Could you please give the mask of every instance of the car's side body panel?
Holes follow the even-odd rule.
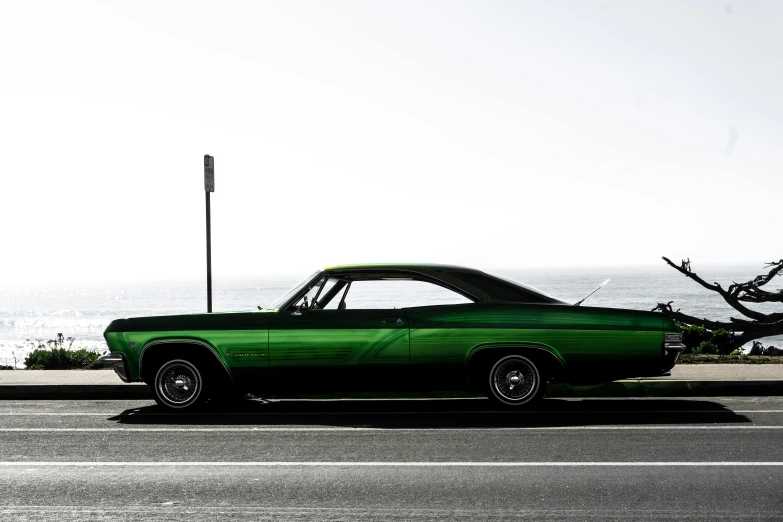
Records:
[[[664,330],[667,323],[664,316],[643,312],[597,308],[544,305],[483,304],[417,308],[409,312],[411,332],[411,365],[453,370],[464,365],[478,347],[495,345],[501,347],[529,345],[548,350],[562,362],[571,379],[575,381],[601,380],[611,376],[650,375],[659,375]]]

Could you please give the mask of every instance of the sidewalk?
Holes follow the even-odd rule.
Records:
[[[24,370],[0,371],[0,400],[34,400],[41,399],[86,400],[90,399],[103,400],[119,400],[152,399],[152,395],[145,383],[123,383],[113,370],[109,369],[99,370]]]
[[[551,385],[547,394],[550,397],[655,397],[696,396],[758,396],[783,395],[783,364],[686,364],[675,366],[668,377],[649,377],[616,381],[609,383],[590,386]]]
[[[675,366],[671,376],[622,380],[598,385],[584,386],[550,385],[547,396],[552,397],[660,397],[683,396],[754,396],[783,395],[783,364],[700,364]],[[105,400],[152,399],[152,395],[144,383],[125,384],[110,370],[75,370],[57,371],[35,370],[17,370],[13,371],[0,371],[0,400],[49,399],[100,399]]]

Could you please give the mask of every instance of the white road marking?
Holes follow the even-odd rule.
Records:
[[[415,432],[478,431],[484,432],[511,431],[578,431],[582,430],[611,431],[658,430],[664,431],[683,430],[783,430],[783,426],[775,425],[768,426],[764,425],[679,425],[675,426],[663,425],[643,426],[563,426],[527,427],[445,428],[393,428],[358,426],[280,427],[243,427],[209,428],[194,427],[188,428],[128,428],[122,427],[100,428],[0,428],[0,433],[71,432],[138,432],[142,433],[153,432],[288,432],[368,431],[391,434],[398,432]]]
[[[115,416],[119,414],[115,412],[109,413],[91,412],[0,412],[0,416]]]
[[[465,461],[459,462],[426,462],[348,461],[344,462],[338,461],[225,461],[221,462],[207,461],[184,461],[180,462],[164,461],[41,461],[8,461],[0,463],[0,468],[5,467],[178,467],[186,466],[205,467],[783,467],[783,461],[682,461],[658,462],[652,461],[598,462],[594,461],[540,462],[494,462],[490,461],[478,462]]]
[[[333,416],[340,415],[421,415],[444,414],[494,414],[517,415],[543,414],[554,415],[587,415],[646,414],[665,414],[680,413],[684,414],[701,413],[739,414],[743,413],[783,413],[783,410],[728,410],[619,410],[611,411],[577,410],[529,411],[519,412],[502,410],[498,411],[469,411],[434,411],[356,412],[332,412],[328,411],[320,412],[223,412],[197,413],[135,412],[129,413],[107,412],[0,412],[0,416],[114,416],[125,417],[132,416],[136,417],[151,416],[200,417],[229,416],[281,416],[285,415],[302,416],[325,415]]]

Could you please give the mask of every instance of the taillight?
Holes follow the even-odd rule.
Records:
[[[678,344],[682,342],[682,335],[681,333],[671,334],[667,333],[666,335],[665,333],[665,340],[664,338],[665,343],[678,343]]]

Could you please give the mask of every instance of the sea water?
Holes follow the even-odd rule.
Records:
[[[0,364],[23,366],[24,357],[33,347],[37,339],[44,341],[55,338],[58,333],[74,338],[73,348],[85,348],[100,352],[107,350],[102,334],[109,322],[116,318],[206,312],[206,284],[201,281],[134,284],[22,286],[0,287]],[[583,305],[648,310],[653,309],[657,303],[673,301],[672,306],[690,315],[718,320],[742,316],[722,300],[718,294],[707,290],[668,266],[642,267],[499,269],[487,271],[525,283],[567,302],[577,302],[609,277],[612,281],[588,299]],[[213,280],[213,312],[256,310],[258,305],[267,306],[308,275],[303,273],[301,278],[260,278],[249,280]],[[763,265],[729,266],[699,266],[697,271],[707,282],[717,282],[726,287],[734,281],[744,282],[763,272]],[[747,305],[763,312],[783,311],[782,304]],[[765,344],[783,345],[783,336],[764,339]],[[769,290],[781,288],[783,276],[768,285]]]

